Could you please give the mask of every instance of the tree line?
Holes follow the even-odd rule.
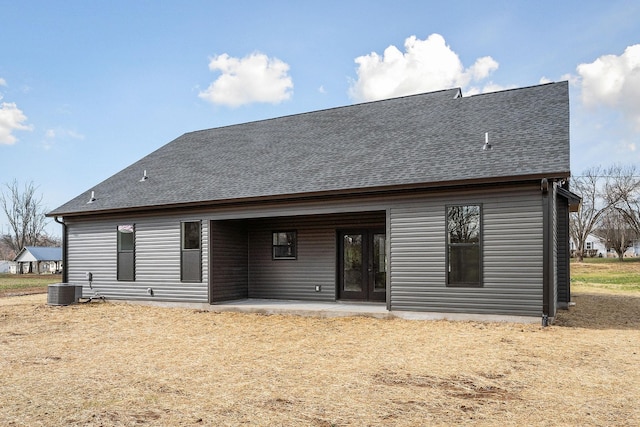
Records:
[[[570,184],[570,190],[582,198],[580,209],[570,214],[570,235],[575,245],[575,254],[579,262],[583,260],[585,253],[585,247],[588,236],[592,234],[605,243],[606,249],[615,251],[620,261],[623,261],[625,252],[640,236],[640,173],[635,166],[615,165],[605,169],[599,166],[586,169],[581,176],[572,177]]]

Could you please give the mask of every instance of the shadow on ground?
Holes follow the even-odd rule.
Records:
[[[619,294],[619,295],[591,293],[575,293],[572,298],[576,305],[566,310],[559,310],[554,324],[563,327],[575,327],[595,329],[615,329],[640,330],[640,296]]]

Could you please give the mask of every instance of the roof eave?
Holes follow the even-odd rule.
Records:
[[[498,177],[474,179],[455,181],[446,181],[396,185],[372,187],[287,194],[240,198],[198,201],[157,205],[145,205],[120,208],[103,209],[88,211],[76,211],[64,212],[52,211],[46,214],[47,217],[74,217],[100,215],[107,215],[127,213],[137,213],[147,211],[159,211],[173,209],[184,209],[192,207],[214,207],[234,204],[238,205],[254,203],[300,201],[333,198],[361,196],[383,195],[393,193],[453,189],[460,187],[506,184],[511,183],[520,183],[538,181],[544,178],[551,179],[567,179],[570,175],[569,171],[552,173]]]

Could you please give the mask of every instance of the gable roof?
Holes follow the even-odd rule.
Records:
[[[62,247],[47,247],[25,246],[14,259],[15,262],[45,261],[62,261]]]
[[[354,105],[187,133],[145,157],[48,214],[52,216],[78,215],[123,210],[284,197],[303,197],[334,192],[361,193],[383,188],[423,185],[434,186],[470,183],[476,181],[504,181],[516,178],[569,177],[569,106],[567,81],[466,97],[461,97],[459,88]],[[482,151],[486,131],[493,150]],[[95,201],[88,203],[93,190]],[[149,179],[141,180],[145,170]]]

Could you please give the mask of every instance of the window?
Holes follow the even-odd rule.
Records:
[[[586,250],[590,250],[594,249],[593,246],[593,242],[585,242],[585,248]]]
[[[481,219],[482,211],[480,205],[465,205],[461,206],[447,206],[447,286],[465,286],[472,287],[482,286],[481,241]]]
[[[135,281],[135,225],[119,225],[117,228],[117,281]]]
[[[201,243],[201,221],[181,222],[181,281],[186,282],[202,282],[202,266]]]
[[[273,232],[273,237],[272,244],[273,246],[272,253],[273,260],[280,259],[296,260],[297,256],[297,231],[285,231],[283,232]]]

